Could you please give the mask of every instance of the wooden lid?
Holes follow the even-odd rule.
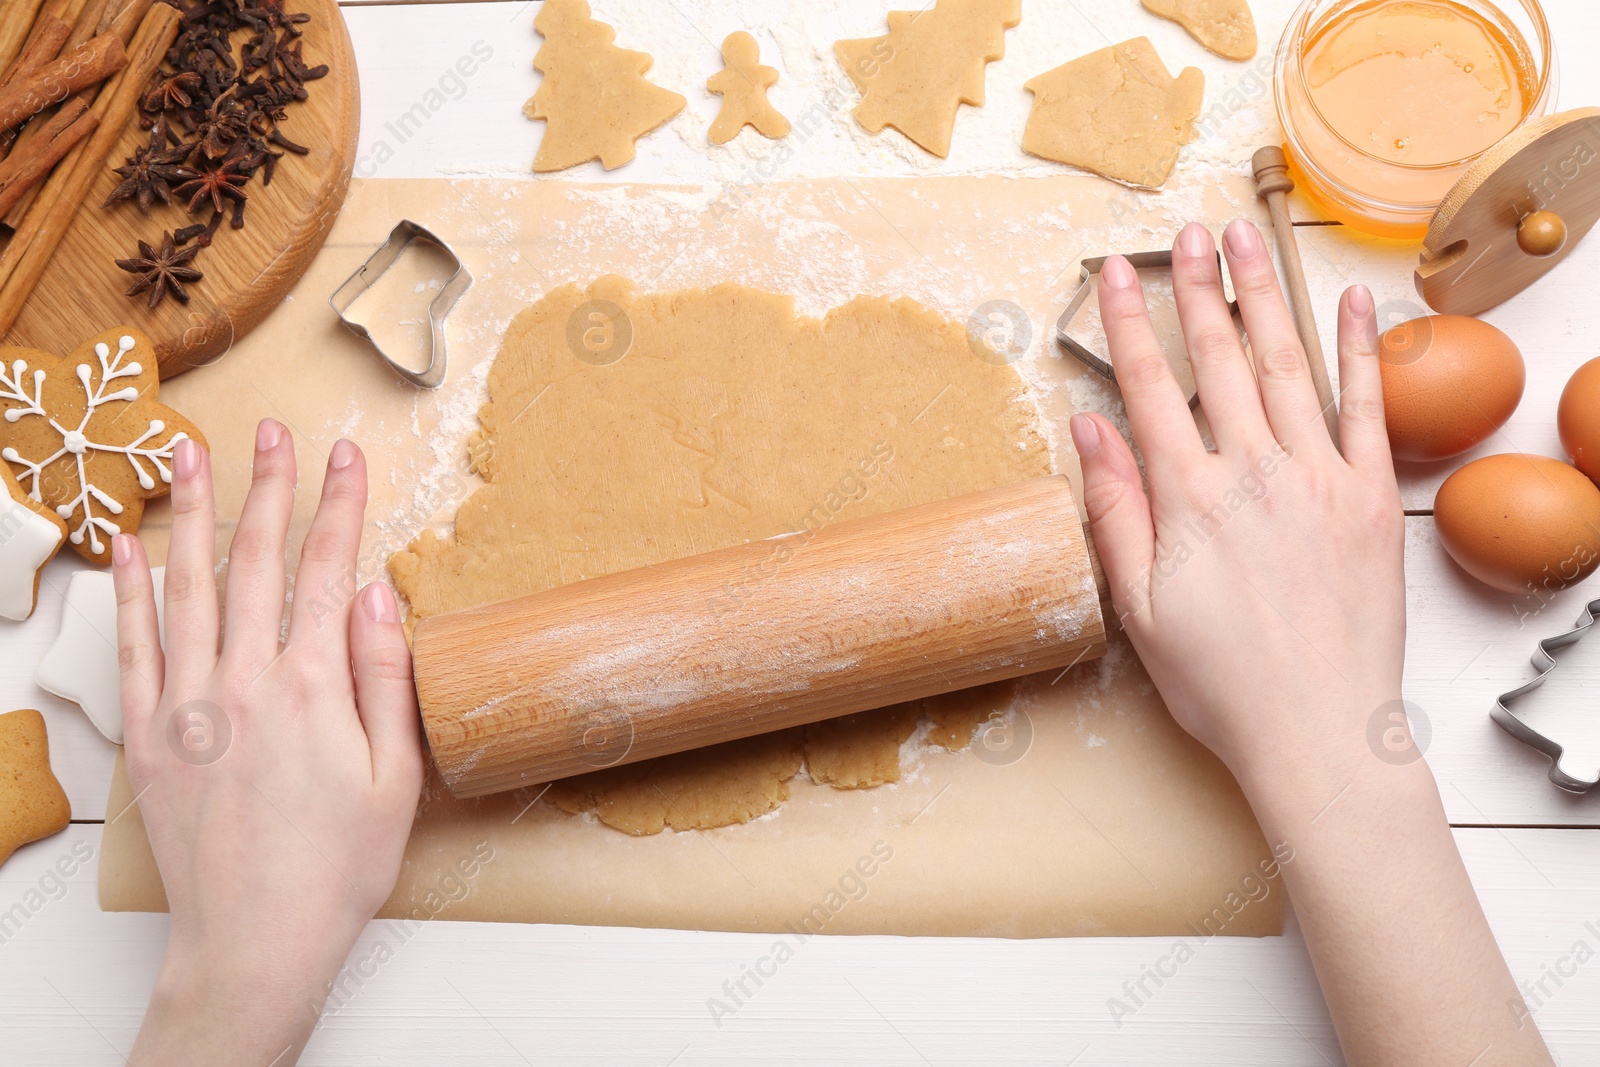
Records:
[[[1600,218],[1600,108],[1583,108],[1545,117],[1518,130],[1490,149],[1468,171],[1442,201],[1425,238],[1415,281],[1419,294],[1438,313],[1476,315],[1520,293],[1560,263]]]

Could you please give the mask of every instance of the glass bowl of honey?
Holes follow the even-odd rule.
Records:
[[[1486,0],[1307,0],[1290,19],[1276,57],[1275,96],[1287,154],[1298,185],[1330,218],[1379,236],[1420,240],[1443,197],[1479,156],[1519,127],[1554,110],[1556,60],[1546,20],[1537,0],[1510,0],[1499,6]]]

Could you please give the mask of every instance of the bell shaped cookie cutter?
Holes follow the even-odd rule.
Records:
[[[1553,763],[1548,777],[1558,787],[1574,793],[1584,793],[1600,783],[1600,764],[1593,768],[1593,776],[1586,778],[1575,772],[1580,769],[1563,767],[1564,746],[1529,725],[1510,708],[1517,700],[1543,685],[1558,666],[1554,653],[1581,640],[1600,617],[1600,598],[1587,605],[1579,622],[1573,629],[1540,642],[1531,660],[1533,666],[1541,672],[1532,681],[1499,696],[1490,717],[1512,736],[1550,757]]]
[[[385,243],[330,296],[329,304],[345,327],[366,341],[397,374],[419,387],[433,389],[444,383],[447,364],[447,348],[443,322],[459,299],[471,285],[473,279],[458,256],[449,245],[423,226],[409,220],[401,220],[393,229]],[[444,280],[439,292],[429,306],[431,341],[428,365],[421,371],[415,371],[398,362],[382,349],[365,326],[346,317],[346,311],[418,240],[430,243],[440,249],[454,265],[453,272]]]

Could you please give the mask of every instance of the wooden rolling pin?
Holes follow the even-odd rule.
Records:
[[[415,679],[428,740],[444,782],[460,798],[483,795],[1077,663],[1103,655],[1106,641],[1099,577],[1067,478],[1050,476],[950,500],[749,543],[706,554],[566,585],[486,607],[424,618],[414,632]]]

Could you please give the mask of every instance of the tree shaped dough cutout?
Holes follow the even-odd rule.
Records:
[[[654,62],[649,55],[614,46],[615,29],[590,17],[587,0],[545,0],[534,27],[545,38],[533,64],[544,76],[538,90],[522,109],[529,119],[546,121],[546,129],[533,165],[536,172],[555,172],[598,159],[608,171],[624,165],[636,158],[635,141],[670,120],[687,105],[684,96],[653,84],[644,77]]]
[[[1178,23],[1199,43],[1212,52],[1225,58],[1242,61],[1252,58],[1257,52],[1258,42],[1254,19],[1247,0],[1142,0],[1144,7],[1154,14]]]
[[[853,114],[864,129],[875,134],[890,125],[929,152],[946,158],[959,105],[983,106],[987,64],[1004,57],[1004,31],[1020,23],[1020,0],[939,0],[934,7],[917,12],[895,11],[888,15],[889,33],[883,37],[838,41],[834,52],[849,78],[863,95]]]
[[[768,101],[768,90],[778,82],[779,71],[759,63],[759,47],[754,37],[744,31],[736,31],[727,37],[721,47],[725,68],[707,79],[707,90],[723,97],[722,107],[709,132],[710,143],[721,146],[736,137],[745,126],[750,126],[769,139],[780,140],[791,132],[791,123]]]
[[[69,543],[85,558],[96,563],[110,562],[110,534],[137,532],[146,501],[170,492],[174,448],[184,437],[204,441],[192,423],[156,400],[159,384],[154,348],[145,336],[125,327],[106,331],[66,358],[22,348],[0,349],[0,455],[28,497],[53,509],[67,526]]]
[[[1109,178],[1150,188],[1161,186],[1172,173],[1181,146],[1194,138],[1193,123],[1200,113],[1204,92],[1204,76],[1197,68],[1187,68],[1174,79],[1147,38],[1136,38],[1080,57],[1030,80],[1023,86],[1036,97],[1024,132],[1023,147],[1030,154],[1090,170]]]

